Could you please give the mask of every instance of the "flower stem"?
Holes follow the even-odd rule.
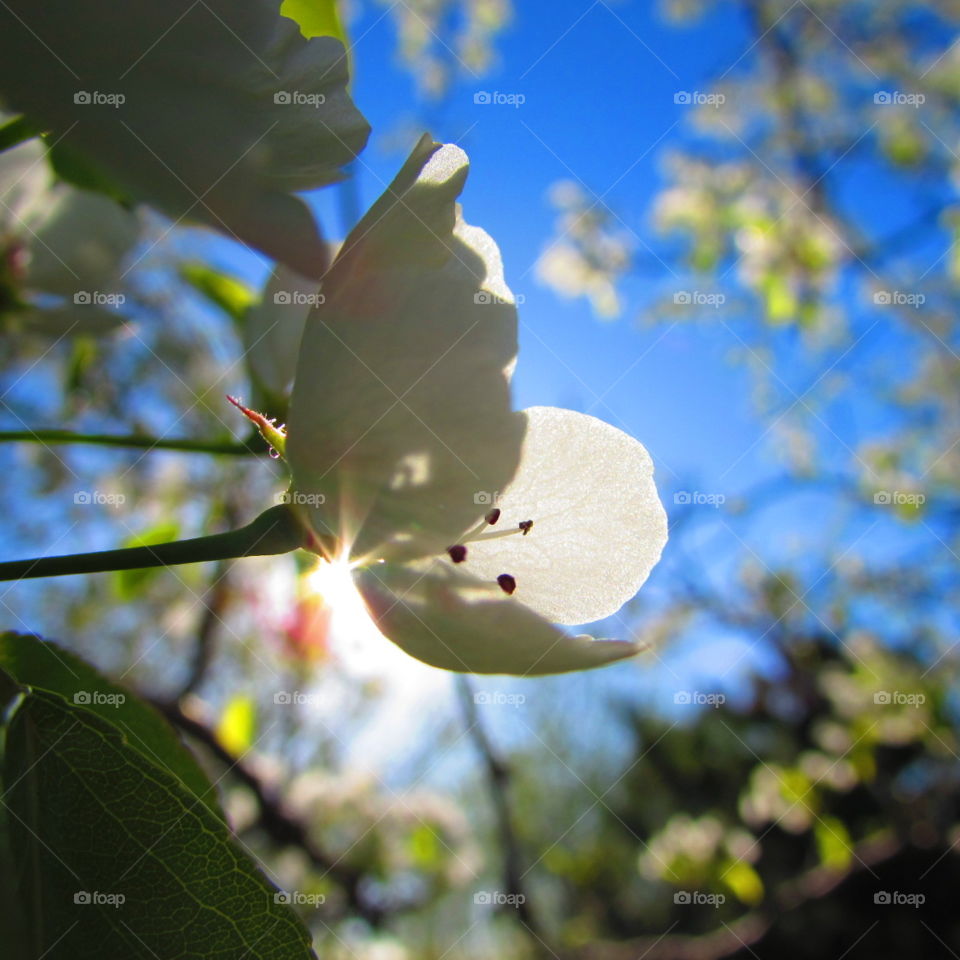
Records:
[[[288,505],[280,505],[267,510],[246,526],[229,532],[191,539],[152,545],[89,553],[40,558],[0,563],[0,581],[167,566],[250,556],[276,555],[290,552],[305,545],[306,535],[293,510]]]
[[[0,442],[31,442],[49,445],[72,444],[83,444],[145,449],[155,449],[221,455],[266,455],[267,449],[258,449],[258,443],[196,441],[188,439],[168,439],[136,435],[86,434],[57,429],[21,431],[0,431]]]

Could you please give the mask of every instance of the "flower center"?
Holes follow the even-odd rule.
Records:
[[[489,528],[497,524],[501,516],[501,509],[493,508],[475,528],[467,533],[462,542],[448,547],[447,552],[452,562],[458,564],[466,562],[468,557],[468,548],[466,544],[518,535],[526,536],[533,527],[534,521],[530,519],[521,521],[516,528],[512,528],[492,531]],[[497,583],[506,594],[512,595],[518,586],[515,577],[508,573],[503,573],[497,576]]]

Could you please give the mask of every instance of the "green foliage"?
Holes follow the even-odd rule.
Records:
[[[213,816],[222,818],[215,791],[193,756],[183,745],[168,723],[152,708],[127,689],[111,682],[74,654],[60,646],[33,636],[9,633],[0,636],[0,667],[19,684],[30,689],[59,695],[69,704],[75,705],[111,724],[123,738],[127,748],[141,754],[144,760],[161,768],[180,781],[182,788],[204,804]]]

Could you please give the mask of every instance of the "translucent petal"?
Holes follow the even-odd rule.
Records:
[[[410,566],[380,564],[355,573],[356,584],[381,632],[411,656],[436,667],[459,672],[529,676],[567,672],[597,667],[638,653],[636,644],[570,636],[503,592],[495,585],[486,584],[435,561],[428,570],[418,570]]]
[[[32,235],[26,238],[30,253],[25,283],[29,288],[70,298],[77,293],[117,294],[119,266],[138,238],[141,226],[137,216],[105,196],[59,184],[49,192],[42,215],[31,219]]]
[[[305,41],[292,21],[279,16],[277,0],[146,0],[136,4],[136,14],[120,13],[109,4],[55,2],[39,5],[27,0],[0,4],[0,95],[7,105],[56,135],[49,139],[74,153],[135,198],[152,204],[175,220],[199,220],[261,250],[305,274],[320,276],[327,265],[326,251],[309,210],[293,193],[341,179],[341,170],[363,147],[370,129],[349,98],[345,47],[331,36]],[[36,80],[37,64],[49,64],[41,83]],[[51,61],[51,51],[60,51],[69,63]]]
[[[260,384],[276,396],[284,396],[293,380],[304,324],[318,293],[319,282],[303,277],[287,267],[279,265],[272,274],[264,290],[261,301],[249,310],[245,318],[244,339],[249,365]]]
[[[46,150],[40,139],[32,139],[0,153],[0,238],[19,236],[25,242],[30,238],[25,221],[30,212],[45,195],[52,181],[52,177],[46,159]],[[10,119],[7,115],[0,113],[0,121]]]
[[[309,316],[303,338],[289,416],[288,460],[297,492],[326,498],[309,512],[315,529],[349,543],[354,556],[397,557],[437,555],[485,512],[484,492],[504,486],[516,469],[525,421],[511,413],[507,369],[516,354],[516,309],[503,280],[499,252],[489,235],[462,222],[456,203],[468,169],[466,156],[457,146],[441,146],[424,137],[389,188],[348,237],[322,285],[325,301]]]
[[[497,533],[516,528],[522,521],[534,521],[528,534],[469,543],[464,569],[482,579],[491,580],[506,572],[516,579],[515,597],[554,623],[571,624],[592,622],[614,613],[636,593],[659,558],[667,537],[667,519],[655,488],[651,458],[639,442],[609,424],[588,415],[551,407],[536,407],[525,411],[527,429],[520,465],[512,482],[503,490],[496,504],[502,512],[496,525],[487,529]]]

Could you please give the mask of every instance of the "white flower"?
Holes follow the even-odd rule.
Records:
[[[140,235],[140,219],[109,198],[56,181],[46,158],[47,149],[37,138],[0,153],[0,260],[6,263],[6,278],[10,288],[6,298],[21,325],[30,330],[55,336],[67,334],[94,334],[104,332],[123,322],[123,314],[98,302],[120,302],[121,266]]]
[[[346,54],[342,43],[329,36],[304,40],[295,22],[280,15],[278,0],[145,0],[136,5],[136,14],[119,15],[110,4],[84,3],[33,4],[17,0],[0,5],[0,97],[11,111],[25,114],[36,127],[52,132],[51,141],[139,201],[147,202],[178,223],[199,221],[260,250],[304,274],[320,277],[328,254],[308,207],[293,194],[341,180],[341,169],[363,149],[370,129],[349,98]],[[51,53],[58,50],[68,64]]]
[[[666,517],[653,485],[651,460],[639,442],[597,419],[571,411],[540,407],[515,414],[510,407],[509,380],[516,354],[517,319],[513,297],[504,282],[499,252],[488,234],[463,222],[456,201],[467,175],[467,158],[459,148],[423,138],[391,186],[347,239],[322,284],[324,302],[307,319],[292,396],[286,454],[293,474],[292,490],[327,562],[348,569],[379,630],[410,655],[440,668],[481,673],[546,674],[598,666],[636,653],[635,644],[573,636],[553,624],[586,623],[612,614],[637,591],[656,562],[666,539]]]

